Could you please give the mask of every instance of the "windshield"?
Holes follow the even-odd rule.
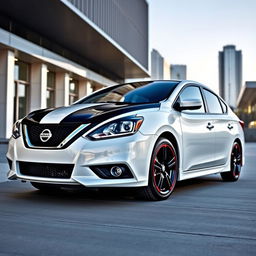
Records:
[[[133,103],[135,104],[140,103],[155,103],[159,102],[168,98],[178,84],[180,82],[174,81],[157,81],[155,82],[140,82],[125,84],[114,86],[109,87],[93,94],[84,98],[77,102],[77,104],[96,103],[102,103],[111,102],[118,103],[116,102]]]

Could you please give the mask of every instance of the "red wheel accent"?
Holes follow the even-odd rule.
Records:
[[[156,149],[156,153],[154,158],[153,161],[152,171],[153,181],[154,186],[159,193],[163,195],[170,194],[174,188],[177,178],[177,159],[175,151],[169,144],[162,144]]]

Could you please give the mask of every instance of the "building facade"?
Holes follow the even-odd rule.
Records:
[[[232,107],[235,108],[237,107],[237,101],[239,93],[241,88],[242,82],[242,53],[241,51],[237,51],[235,46],[233,45],[228,45],[223,47],[223,51],[219,51],[219,89],[221,97]]]
[[[11,128],[14,122],[34,110],[42,108],[66,106],[97,89],[118,83],[130,78],[143,78],[149,76],[148,67],[148,5],[146,0],[134,0],[132,5],[125,0],[110,0],[106,1],[96,0],[24,0],[20,1],[10,0],[0,0],[0,130],[0,140],[5,140],[11,136]]]
[[[180,80],[186,80],[187,78],[187,69],[186,65],[171,65],[170,67],[171,79]]]
[[[237,102],[237,107],[236,112],[240,119],[244,121],[245,125],[245,137],[246,141],[252,141],[256,142],[256,81],[246,81],[243,87],[241,88]]]
[[[164,75],[164,59],[160,53],[155,49],[152,49],[151,54],[151,76],[152,80],[162,80]]]
[[[164,58],[163,69],[163,79],[166,80],[170,80],[171,78],[170,69],[170,65]]]

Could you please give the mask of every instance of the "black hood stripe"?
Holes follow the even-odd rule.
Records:
[[[160,107],[160,103],[145,104],[134,105],[122,104],[123,105],[117,104],[113,104],[107,103],[109,104],[105,104],[93,107],[85,108],[77,111],[69,115],[63,119],[60,123],[70,123],[68,122],[77,123],[99,123],[119,115],[130,112],[138,110],[153,108],[158,108]]]
[[[73,112],[62,119],[58,124],[77,123],[83,123],[81,124],[89,123],[93,125],[97,124],[114,117],[122,114],[134,111],[152,108],[159,108],[161,103],[139,104],[123,104],[105,103],[103,104],[86,107],[86,105],[82,108]],[[59,108],[49,109],[38,110],[30,113],[24,120],[24,122],[29,122],[40,123],[43,118],[48,114]]]
[[[45,116],[56,109],[57,108],[51,108],[49,109],[43,109],[34,111],[28,114],[30,115],[26,116],[28,117],[26,118],[31,120],[39,123]]]
[[[82,124],[88,123],[89,125],[78,133],[69,141],[62,147],[62,149],[67,147],[75,141],[79,137],[94,127],[98,124],[108,120],[119,115],[140,110],[160,107],[160,103],[144,104],[122,104],[104,103],[104,104],[86,107],[86,105],[82,108],[73,112],[73,113],[68,115],[59,123],[49,123],[41,124],[40,120],[54,109],[51,109],[36,111],[28,115],[22,122],[27,125],[28,129],[35,129],[36,133],[40,133],[42,129],[51,129],[53,133],[57,129],[67,129],[67,127],[72,127],[75,129]],[[25,137],[23,137],[26,147],[30,147],[26,143]],[[56,150],[56,147],[51,148]],[[57,131],[58,135],[60,133]]]

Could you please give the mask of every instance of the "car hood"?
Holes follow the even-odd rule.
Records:
[[[48,109],[38,110],[31,113],[24,119],[25,122],[28,121],[36,122],[42,124],[50,124],[73,123],[99,123],[106,120],[122,114],[132,112],[138,110],[153,108],[159,108],[161,103],[138,104],[116,103],[94,103],[92,104],[76,104],[66,107],[62,107],[54,109]]]

